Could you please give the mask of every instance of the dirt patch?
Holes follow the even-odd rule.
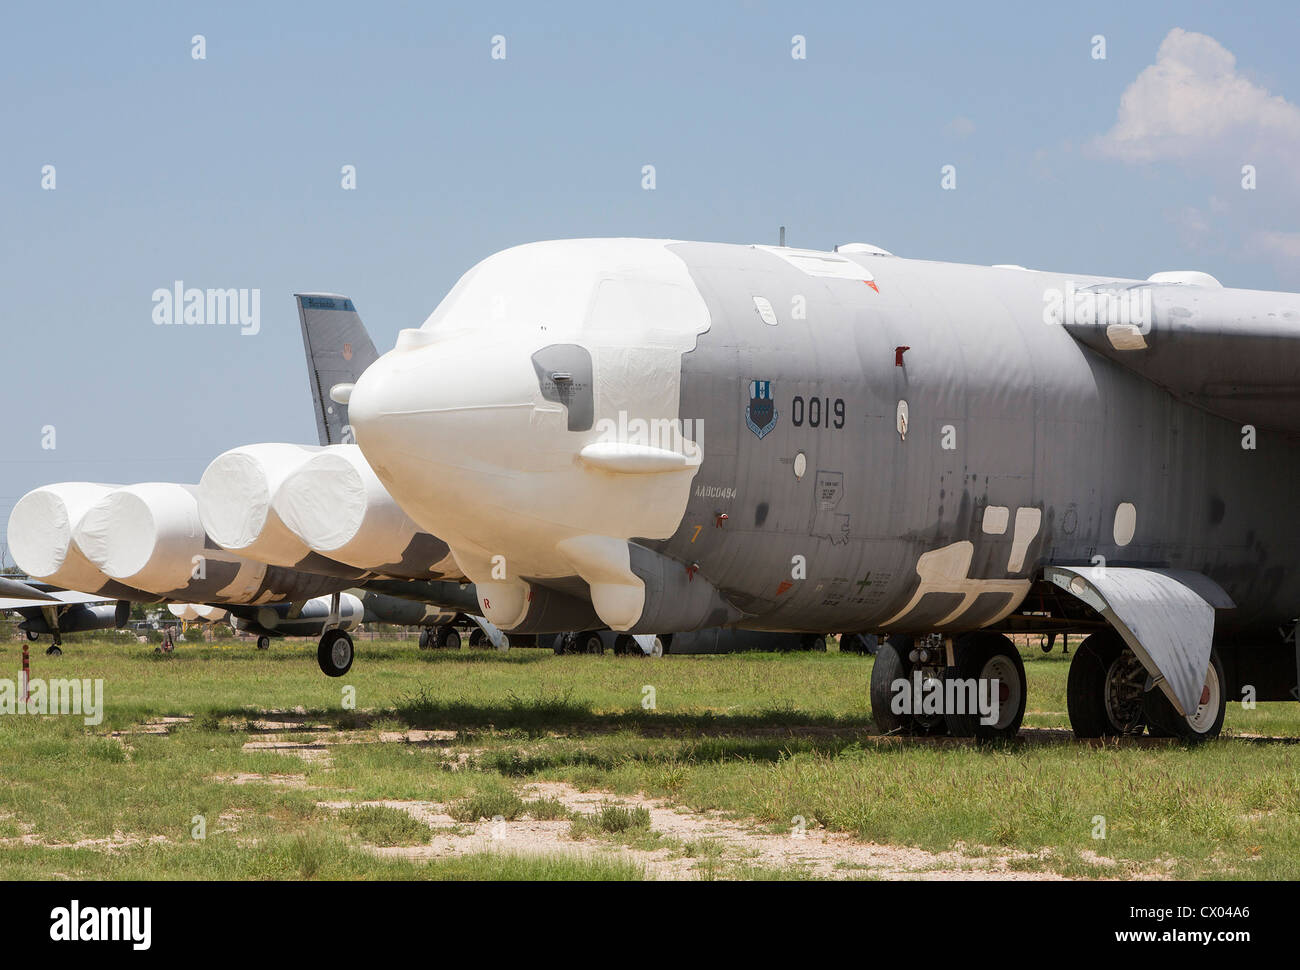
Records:
[[[213,775],[209,780],[216,782],[237,785],[244,785],[252,783],[265,783],[279,786],[305,789],[318,786],[307,786],[305,775],[293,774],[276,774],[266,775],[255,773],[239,773],[232,775]]]
[[[642,865],[650,879],[691,880],[709,876],[744,875],[746,867],[801,871],[814,878],[834,880],[861,878],[936,880],[1035,880],[1064,878],[1042,869],[1050,854],[997,851],[981,847],[972,855],[962,845],[941,854],[915,848],[858,843],[847,835],[814,828],[801,834],[763,832],[756,825],[712,812],[687,812],[660,800],[595,791],[582,792],[567,784],[546,782],[526,785],[520,793],[527,799],[552,797],[574,811],[591,815],[607,805],[647,809],[651,818],[651,831],[667,838],[662,848],[647,849],[595,838],[574,841],[568,820],[537,820],[525,817],[513,821],[457,823],[440,802],[380,800],[357,803],[329,801],[317,804],[335,810],[359,805],[379,805],[404,811],[431,828],[429,843],[416,846],[366,848],[378,856],[423,860],[461,856],[485,851],[532,855],[560,854],[588,858],[622,857]]]
[[[167,735],[175,725],[188,723],[193,720],[192,716],[176,716],[172,717],[159,717],[127,729],[111,732],[110,737],[117,738],[127,735]]]
[[[0,845],[22,845],[53,849],[92,849],[107,852],[112,852],[135,846],[150,844],[166,844],[171,841],[164,835],[143,836],[127,834],[116,830],[109,838],[88,838],[70,842],[49,842],[36,835],[29,833],[15,839],[0,839]]]

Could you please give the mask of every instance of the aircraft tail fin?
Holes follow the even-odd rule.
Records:
[[[330,400],[330,389],[338,384],[355,382],[366,368],[378,358],[377,351],[351,299],[336,294],[300,293],[296,295],[320,444],[353,443],[346,406]]]

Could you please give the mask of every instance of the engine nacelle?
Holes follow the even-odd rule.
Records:
[[[155,594],[191,603],[242,604],[311,596],[346,587],[348,580],[274,567],[223,549],[209,539],[200,519],[196,486],[171,483],[144,483],[109,490],[83,514],[74,532],[76,546],[106,575]]]
[[[113,604],[89,605],[85,604],[73,604],[60,609],[56,618],[57,633],[70,633],[87,632],[124,627],[129,619],[130,603],[124,600]],[[35,634],[55,634],[43,614],[28,618],[18,625],[18,629]]]
[[[414,579],[436,579],[460,573],[445,543],[424,531],[400,508],[378,479],[356,445],[332,445],[308,457],[283,479],[272,499],[272,509],[278,518],[306,547],[333,560],[385,576]]]
[[[273,498],[285,479],[302,464],[323,449],[317,447],[280,443],[264,443],[242,446],[225,452],[210,463],[200,480],[197,495],[201,522],[207,533],[215,542],[226,549],[263,563],[352,579],[361,579],[367,572],[317,554],[286,526],[273,507]]]
[[[331,596],[321,596],[307,601],[298,608],[297,604],[286,602],[265,605],[252,610],[232,609],[232,626],[242,631],[288,636],[317,636],[324,632],[325,624],[330,620]],[[350,593],[341,593],[338,628],[347,631],[355,630],[364,620],[365,610],[360,598]]]
[[[137,601],[151,601],[158,598],[153,594],[117,581],[105,574],[87,558],[74,540],[75,530],[90,507],[117,486],[96,483],[71,482],[51,484],[28,492],[13,506],[8,523],[8,546],[16,564],[32,578],[67,589]]]

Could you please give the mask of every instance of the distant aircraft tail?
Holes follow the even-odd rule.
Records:
[[[378,358],[377,351],[350,299],[336,294],[302,293],[296,295],[316,416],[320,445],[354,443],[347,415],[347,406],[332,401],[329,396],[330,389],[337,384],[355,382],[366,368]]]

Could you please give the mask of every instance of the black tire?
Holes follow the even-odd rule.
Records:
[[[258,637],[256,644],[257,650],[268,650],[270,646],[270,637],[263,635]]]
[[[642,652],[632,639],[631,635],[627,634],[619,634],[615,639],[613,647],[614,654],[618,656],[623,656],[634,652],[638,653]]]
[[[430,631],[426,628],[422,628],[419,634],[418,643],[419,650],[425,650],[430,648]]]
[[[436,635],[436,646],[441,649],[445,649],[458,652],[461,648],[461,638],[459,632],[453,627],[447,626],[439,629]]]
[[[26,639],[30,642],[36,642],[38,639],[38,634],[28,629],[25,633]]]
[[[602,655],[605,651],[604,639],[596,632],[588,632],[579,635],[579,648],[578,652],[583,653],[597,655]]]
[[[554,635],[553,650],[556,655],[564,655],[568,650],[568,634],[563,633]]]
[[[1226,712],[1227,682],[1224,668],[1216,650],[1212,650],[1206,683],[1202,694],[1203,702],[1190,717],[1179,715],[1162,690],[1158,686],[1145,693],[1143,707],[1152,735],[1174,737],[1189,743],[1200,743],[1218,737],[1221,731]]]
[[[1116,664],[1130,665],[1138,662],[1119,634],[1111,629],[1089,635],[1076,649],[1069,671],[1067,683],[1067,710],[1072,729],[1077,738],[1086,739],[1140,734],[1143,722],[1140,716],[1140,705],[1135,717],[1126,717],[1120,712],[1128,706],[1119,707],[1119,698],[1107,699],[1112,688],[1119,689],[1111,680],[1120,674],[1116,669]],[[1142,689],[1139,679],[1137,690]]]
[[[354,657],[354,646],[351,638],[344,630],[330,630],[322,636],[318,646],[318,666],[329,677],[341,677],[350,670]]]
[[[805,649],[814,652],[827,652],[827,639],[825,635],[818,635],[814,634],[806,637],[803,645]]]
[[[62,656],[62,649],[57,645],[50,645],[45,652],[46,656],[57,657]]]
[[[486,635],[481,628],[476,625],[471,629],[469,636],[469,646],[472,648],[481,647],[488,643]]]
[[[898,680],[909,681],[911,676],[911,664],[907,656],[912,647],[912,637],[893,635],[880,645],[872,670],[870,682],[870,697],[873,720],[879,732],[910,734],[915,731],[915,720],[910,713],[896,713],[892,708],[895,692],[894,685]]]
[[[995,679],[999,685],[997,708],[998,717],[995,723],[986,724],[980,711],[945,711],[944,717],[950,734],[955,737],[971,737],[986,741],[1012,739],[1018,734],[1024,716],[1027,697],[1027,683],[1022,660],[1014,643],[1004,635],[985,632],[975,632],[962,637],[955,643],[956,665],[947,675],[976,683],[976,699],[987,696],[983,683]]]

